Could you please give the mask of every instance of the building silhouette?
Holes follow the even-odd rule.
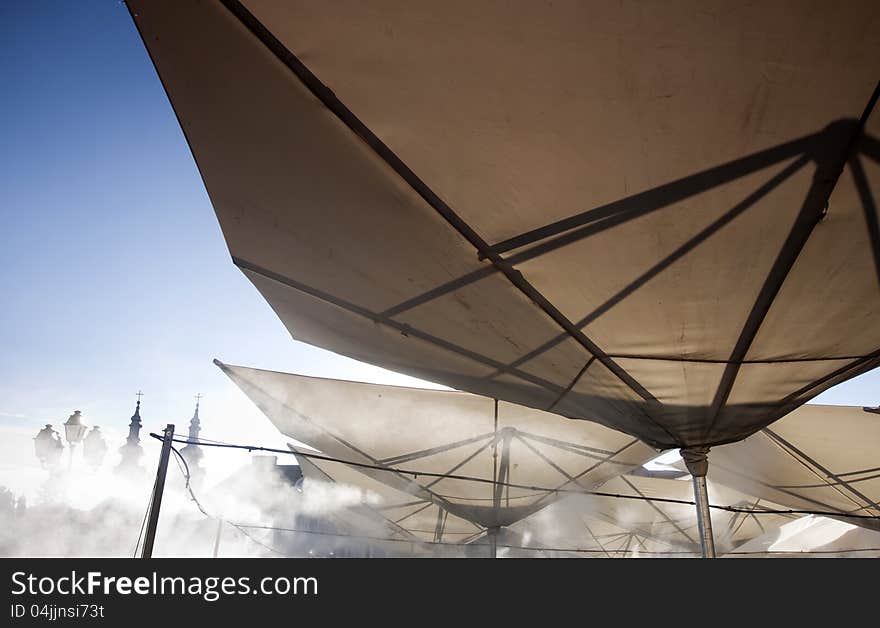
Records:
[[[140,461],[144,453],[140,441],[139,433],[142,426],[140,414],[140,398],[143,394],[139,392],[135,410],[129,425],[129,433],[125,444],[120,448],[121,460],[116,470],[121,474],[131,476],[139,476],[143,474],[144,470],[140,465]]]
[[[201,462],[204,454],[200,446],[196,444],[189,443],[180,450],[180,453],[186,462],[190,476],[190,483],[194,486],[198,486],[201,482],[204,475],[204,471],[201,467]],[[199,414],[199,407],[201,395],[197,395],[195,410],[193,416],[190,421],[188,435],[188,440],[197,442],[201,428]]]

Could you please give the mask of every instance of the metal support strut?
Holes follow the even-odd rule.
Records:
[[[216,533],[213,549],[213,558],[218,558],[219,549],[223,528],[224,519],[218,519],[217,522],[218,523]]]
[[[709,450],[706,446],[697,448],[681,449],[681,455],[688,469],[692,476],[702,554],[703,558],[716,558],[706,479],[708,468],[707,454]]]
[[[168,424],[165,429],[157,474],[151,501],[141,558],[151,558],[164,488],[166,475],[174,433],[174,424]]]

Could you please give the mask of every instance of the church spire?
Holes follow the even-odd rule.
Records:
[[[136,395],[137,399],[135,410],[130,420],[129,427],[129,432],[126,442],[120,450],[121,458],[118,468],[123,473],[134,473],[142,471],[139,465],[139,461],[143,454],[143,450],[140,444],[139,432],[142,426],[140,411],[141,398],[144,394],[139,390]]]
[[[186,461],[189,468],[192,483],[197,484],[201,481],[203,470],[199,467],[203,454],[201,447],[197,444],[190,442],[180,450],[180,453]],[[199,413],[200,400],[203,396],[200,393],[195,396],[196,402],[195,410],[189,425],[188,440],[195,441],[199,440],[199,435],[201,428]]]
[[[200,430],[199,408],[200,400],[202,397],[201,392],[195,396],[196,402],[195,410],[189,426],[189,440],[197,440]]]
[[[131,418],[129,426],[129,434],[127,438],[127,444],[132,445],[137,445],[140,443],[139,432],[142,426],[140,414],[140,399],[144,394],[139,390],[136,395],[137,399],[135,411]]]

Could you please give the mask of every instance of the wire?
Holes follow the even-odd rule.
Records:
[[[488,497],[484,498],[476,497],[471,497],[439,493],[435,493],[440,497],[446,499],[464,501],[494,502],[495,497]],[[542,491],[543,492],[536,492],[505,498],[509,501],[533,498],[546,496],[546,492]],[[505,484],[496,482],[497,485],[502,486]]]
[[[791,555],[796,554],[800,555],[827,554],[835,554],[865,552],[880,552],[880,548],[855,548],[851,549],[829,550],[804,550],[806,551],[793,550],[789,551],[783,550],[749,551],[736,551],[728,552],[728,554],[739,555],[765,555],[770,554]]]
[[[282,527],[239,524],[232,524],[240,528],[259,529],[325,536],[422,545],[426,546],[479,547],[472,544],[418,540],[412,540],[362,535],[355,535]],[[857,549],[791,551],[781,550],[749,551],[728,551],[723,555],[732,555],[813,554],[834,554],[864,552],[880,552],[880,548],[861,548]],[[585,548],[530,546],[506,544],[497,544],[495,547],[520,550],[546,552],[591,553],[601,554],[614,553],[621,553],[622,550],[616,549],[605,550],[592,548]],[[634,553],[656,555],[687,556],[697,556],[700,552],[696,550],[657,550],[653,551],[645,550],[628,550],[624,553]]]
[[[428,477],[459,480],[511,488],[549,493],[579,494],[632,500],[695,506],[694,501],[657,497],[649,497],[580,489],[568,489],[560,487],[547,487],[505,482],[499,482],[484,478],[460,475],[408,470],[352,461],[316,454],[250,445],[202,442],[198,439],[183,439],[174,437],[173,442],[214,447],[241,449],[249,451],[263,451],[298,456],[305,458],[345,464],[352,467],[390,472],[417,477]],[[761,510],[729,506],[710,504],[709,508],[728,512],[758,515],[811,515],[831,517],[843,517],[856,519],[877,520],[880,516],[872,515],[860,515],[853,512],[844,512],[788,509],[784,510],[761,507]],[[150,436],[162,441],[162,436],[151,432]]]
[[[418,539],[406,539],[365,535],[348,534],[333,532],[312,530],[297,528],[293,528],[247,524],[236,524],[239,528],[258,529],[324,536],[386,542],[390,542],[425,545],[440,545],[461,546],[464,545],[460,543],[429,541]]]
[[[175,448],[171,445],[171,449],[176,456],[178,467],[185,480],[185,486],[192,500],[203,515],[209,519],[217,520],[218,518],[208,513],[204,508],[196,496],[191,485],[191,475],[188,464],[184,456]],[[286,554],[278,550],[255,538],[244,530],[236,523],[220,519],[221,523],[226,523],[238,529],[241,533],[253,542],[269,550],[282,556],[286,556]]]
[[[346,534],[291,528],[268,526],[239,524],[239,526],[245,528],[262,529],[295,533],[346,538],[384,542],[403,543],[409,545],[415,544],[425,546],[442,546],[462,548],[467,547],[481,547],[471,543],[432,541],[417,539],[410,540],[388,537]],[[601,550],[582,548],[563,548],[537,547],[501,544],[497,544],[495,547],[533,551],[577,552],[586,553],[605,553]],[[651,552],[662,554],[680,554],[697,555],[697,551],[682,551],[678,552]]]
[[[410,545],[458,547],[480,547],[470,543],[433,541],[362,535],[346,534],[302,529],[237,523],[223,519],[221,521],[232,526],[250,540],[268,550],[281,556],[289,556],[283,552],[261,541],[248,533],[246,529],[257,529],[372,541],[382,542],[403,543]],[[880,548],[860,548],[855,549],[797,551],[768,550],[764,551],[728,552],[724,555],[789,555],[836,554],[866,552],[880,552]],[[606,549],[529,546],[506,544],[496,544],[497,548],[513,549],[522,551],[597,554],[609,555]],[[209,514],[203,507],[191,487],[191,476],[187,462],[178,450],[172,446],[171,450],[175,453],[178,467],[186,482],[186,488],[200,512],[207,518],[214,520],[219,519]],[[696,556],[699,552],[684,550],[649,551],[645,550],[610,550],[611,552],[621,554],[634,554],[657,556]]]
[[[200,442],[209,443],[221,444],[225,445],[232,444],[225,441],[207,438],[203,436],[199,435],[198,439]]]
[[[260,526],[240,524],[223,519],[223,522],[239,530],[241,533],[252,541],[273,552],[282,556],[287,556],[285,553],[260,541],[247,532],[245,528],[274,530],[285,531],[294,531],[302,533],[323,534],[329,536],[360,538],[375,540],[395,540],[393,539],[381,539],[378,537],[355,537],[351,535],[345,535],[330,533],[324,533],[312,531],[264,526]],[[175,453],[178,466],[186,482],[186,488],[190,495],[191,499],[196,505],[200,512],[209,519],[219,519],[209,514],[204,508],[196,496],[191,485],[191,476],[187,462],[180,452],[172,446],[171,450]],[[411,541],[405,541],[404,542],[411,543]]]
[[[212,516],[204,509],[192,490],[191,483],[191,474],[186,460],[178,450],[172,446],[171,450],[175,453],[178,466],[185,479],[185,487],[189,493],[191,498],[203,515],[211,519],[216,519],[216,517]]]
[[[133,558],[137,558],[137,554],[143,535],[147,519],[153,503],[153,498],[155,494],[158,481],[158,475],[154,481],[154,485],[149,498],[140,529],[138,537],[133,553]]]
[[[139,548],[145,527],[146,521],[150,510],[152,505],[152,495],[148,503],[144,515],[132,557],[135,558],[137,557],[138,548]]]
[[[457,543],[429,542],[416,539],[409,540],[384,537],[344,534],[289,528],[241,524],[223,519],[222,521],[237,529],[250,540],[279,555],[286,556],[286,554],[258,540],[248,533],[245,529],[260,529],[311,534],[344,538],[350,538],[388,542],[399,542],[408,544],[461,546],[465,544]],[[186,482],[186,488],[192,500],[203,515],[210,519],[218,519],[206,511],[196,496],[191,485],[191,476],[187,462],[180,452],[172,446],[171,450],[175,453],[178,467]]]
[[[844,486],[875,479],[880,478],[880,473],[846,481],[842,480],[830,481],[820,484],[794,485],[782,485],[772,486],[776,489],[801,489],[822,488],[838,486]]]
[[[277,554],[284,557],[289,557],[288,555],[280,551],[257,539],[245,531],[241,525],[230,522],[226,522],[230,525],[234,527],[241,533],[253,542],[263,547],[268,550]]]

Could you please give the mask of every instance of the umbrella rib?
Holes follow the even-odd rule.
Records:
[[[373,465],[381,466],[376,458],[358,448],[341,437],[283,402],[283,406],[298,416],[304,421],[358,455],[369,461]],[[410,478],[404,476],[392,467],[386,467],[387,472],[392,476],[407,483],[413,484],[430,496],[425,498],[428,502],[433,502],[439,505],[446,505],[450,503],[444,498]],[[288,443],[288,447],[295,455],[298,451],[295,447]],[[364,475],[375,478],[368,470],[363,470]],[[229,372],[226,367],[221,367],[225,372]],[[327,473],[322,471],[326,477],[330,477]],[[379,472],[376,468],[373,473]],[[232,380],[237,381],[233,375]],[[313,462],[312,466],[317,467]]]
[[[588,458],[599,460],[605,460],[608,455],[614,455],[613,451],[601,449],[544,436],[521,430],[517,430],[517,433],[520,437],[529,439],[549,445],[556,448],[572,452]],[[618,463],[621,464],[630,464],[628,463]]]
[[[669,523],[683,536],[691,543],[696,543],[694,539],[674,520],[664,511],[631,482],[625,477],[621,475],[621,480],[625,483],[638,495],[646,500],[649,505],[665,520]]]
[[[394,521],[395,524],[399,524],[409,518],[423,511],[432,505],[433,505],[431,501],[426,501],[425,505]]]
[[[843,366],[829,373],[791,393],[777,404],[777,409],[765,418],[764,424],[768,425],[781,418],[802,405],[817,394],[811,391],[822,386],[820,392],[847,379],[866,372],[880,365],[880,348],[876,350],[865,356]],[[716,446],[736,442],[752,434],[747,433],[714,442],[711,446]]]
[[[381,312],[381,315],[390,318],[452,292],[483,279],[498,272],[498,269],[493,266],[487,266],[471,272],[409,299]]]
[[[649,355],[613,353],[607,355],[612,358],[617,359],[675,362],[680,363],[711,364],[719,364],[724,365],[732,362],[728,359],[698,358],[694,357],[659,355]],[[744,359],[737,362],[740,364],[780,364],[821,362],[851,360],[859,360],[872,356],[860,355],[844,355],[840,356],[831,356],[753,359]]]
[[[850,363],[804,386],[790,394],[782,400],[779,412],[775,413],[775,418],[780,418],[795,408],[803,404],[805,400],[800,399],[814,389],[833,380],[842,376],[846,376],[854,369],[869,370],[880,363],[880,348],[869,354]]]
[[[807,163],[807,158],[803,154],[763,185],[660,261],[613,295],[575,324],[580,329],[590,324],[633,293],[674,263],[728,224],[787,179]],[[567,338],[562,334],[553,338],[507,365],[517,367],[547,351]],[[540,245],[509,258],[515,262],[535,256],[538,252],[544,253],[552,243]]]
[[[865,172],[858,156],[853,156],[849,161],[851,173],[862,204],[872,249],[877,277],[880,283],[880,225],[878,225],[877,206],[871,192]]]
[[[548,465],[569,481],[588,491],[588,487],[585,487],[578,482],[575,478],[546,456],[539,450],[525,439],[518,435],[515,437],[531,451],[540,458]]]
[[[880,141],[876,138],[866,133],[862,137],[860,149],[863,154],[877,163],[880,163]]]
[[[802,463],[815,475],[823,480],[827,478],[833,479],[836,483],[826,483],[827,487],[840,493],[851,501],[860,509],[868,509],[877,508],[877,503],[868,497],[822,465],[803,451],[773,431],[769,427],[762,430],[765,434],[791,456]],[[846,489],[851,495],[842,494],[841,488]],[[856,496],[859,500],[864,500],[864,504],[851,496]],[[824,479],[820,473],[825,473]]]
[[[812,134],[687,177],[544,226],[491,246],[491,250],[500,254],[556,235],[567,234],[552,241],[523,253],[528,257],[522,259],[517,255],[507,259],[517,262],[548,251],[546,247],[556,248],[591,236],[682,200],[737,179],[751,173],[804,153],[819,135]],[[399,304],[382,313],[388,316],[393,316],[479,280],[494,272],[495,268],[483,268],[458,278]],[[570,233],[565,233],[578,227],[584,227]]]
[[[654,396],[613,360],[604,356],[602,351],[517,270],[499,255],[491,250],[487,242],[422,180],[325,85],[246,8],[236,0],[222,0],[223,5],[264,45],[299,78],[302,83],[343,123],[358,136],[397,174],[486,259],[543,312],[600,361],[623,383],[651,406],[656,408],[659,404]],[[675,438],[667,428],[639,405],[630,404],[675,441]]]
[[[390,504],[378,506],[373,507],[377,510],[382,511],[391,510],[408,507],[416,505],[423,504],[426,500],[418,499],[420,500],[407,502]]]
[[[589,534],[590,534],[594,541],[603,552],[607,556],[605,557],[611,558],[611,556],[596,536],[589,525],[584,520],[583,523]]]
[[[493,437],[493,432],[487,433],[443,445],[378,460],[377,462],[383,466],[399,464],[453,450],[475,442]]]
[[[548,381],[520,370],[483,355],[422,331],[409,325],[383,317],[376,313],[265,268],[233,255],[233,263],[243,270],[249,271],[297,290],[315,298],[372,321],[392,328],[401,333],[414,336],[424,341],[484,365],[492,367],[539,386],[551,392],[558,394],[564,388]]]
[[[405,536],[415,539],[416,537],[407,530],[397,525],[396,522],[382,514],[381,508],[361,504],[354,508],[354,509],[370,517],[375,517],[380,519],[386,523],[397,529],[397,531]],[[301,459],[295,456],[301,467],[303,466],[303,460],[312,469],[318,472],[329,482],[335,484],[341,484],[332,476],[312,462],[305,458]],[[413,503],[423,503],[421,501]]]
[[[757,478],[753,477],[734,469],[726,467],[714,461],[713,468],[718,468],[725,472],[743,479],[748,482],[752,482],[764,488],[770,489],[809,503],[813,504],[829,511],[835,511],[841,514],[846,514],[849,512],[838,507],[808,496],[800,494],[790,490],[774,486]],[[787,452],[790,456],[792,452]]]
[[[692,197],[783,161],[804,152],[816,136],[811,134],[679,179],[558,221],[518,235],[493,245],[490,249],[497,253],[504,253],[574,229],[589,224],[595,224],[608,218],[626,214],[630,220],[666,207],[683,200]]]
[[[494,443],[496,439],[489,440],[447,471],[444,476],[452,475],[460,468],[472,460]],[[424,486],[428,489],[447,478],[445,477],[438,477]]]
[[[576,375],[569,384],[545,410],[549,412],[553,410],[558,404],[573,388],[580,380],[592,364],[596,358],[595,356],[591,356],[590,358]]]
[[[880,83],[878,81],[860,117],[849,134],[849,138],[835,159],[822,159],[821,149],[816,151],[813,157],[817,164],[813,180],[802,205],[797,218],[770,271],[746,320],[730,358],[731,362],[725,369],[712,403],[712,418],[704,436],[709,437],[732,390],[740,369],[738,362],[746,357],[785,280],[788,276],[816,226],[825,215],[830,197],[833,192],[847,162],[856,149],[864,127],[880,95]],[[829,143],[834,140],[828,134]]]
[[[735,171],[739,177],[797,155],[807,149],[816,136],[810,135],[702,173],[698,174],[610,204],[590,210],[573,218],[578,220],[567,219],[490,247],[500,254],[509,250],[518,248],[553,235],[566,234],[507,259],[514,263],[520,262],[633,220],[644,214],[714,187],[703,183],[687,193],[665,191],[694,179],[722,179],[714,184],[719,185],[738,177],[729,175],[725,176],[715,173],[725,173],[745,160],[751,163],[743,170],[737,167]],[[394,316],[464,286],[480,280],[496,271],[494,267],[474,271],[399,304],[382,313],[388,316]],[[656,201],[647,210],[640,204],[649,201],[655,194],[672,194],[672,198],[665,202]],[[575,227],[583,227],[575,231],[564,233]],[[765,158],[765,154],[772,155],[772,159]]]
[[[637,439],[633,439],[614,452],[610,452],[606,457],[593,463],[593,464],[583,471],[574,476],[574,480],[578,480],[589,473],[606,463],[625,464],[613,460],[613,458],[640,441]],[[565,489],[571,482],[567,481],[556,487],[556,490]],[[550,493],[536,500],[535,504],[538,504],[552,495]],[[576,483],[580,486],[579,482]]]

